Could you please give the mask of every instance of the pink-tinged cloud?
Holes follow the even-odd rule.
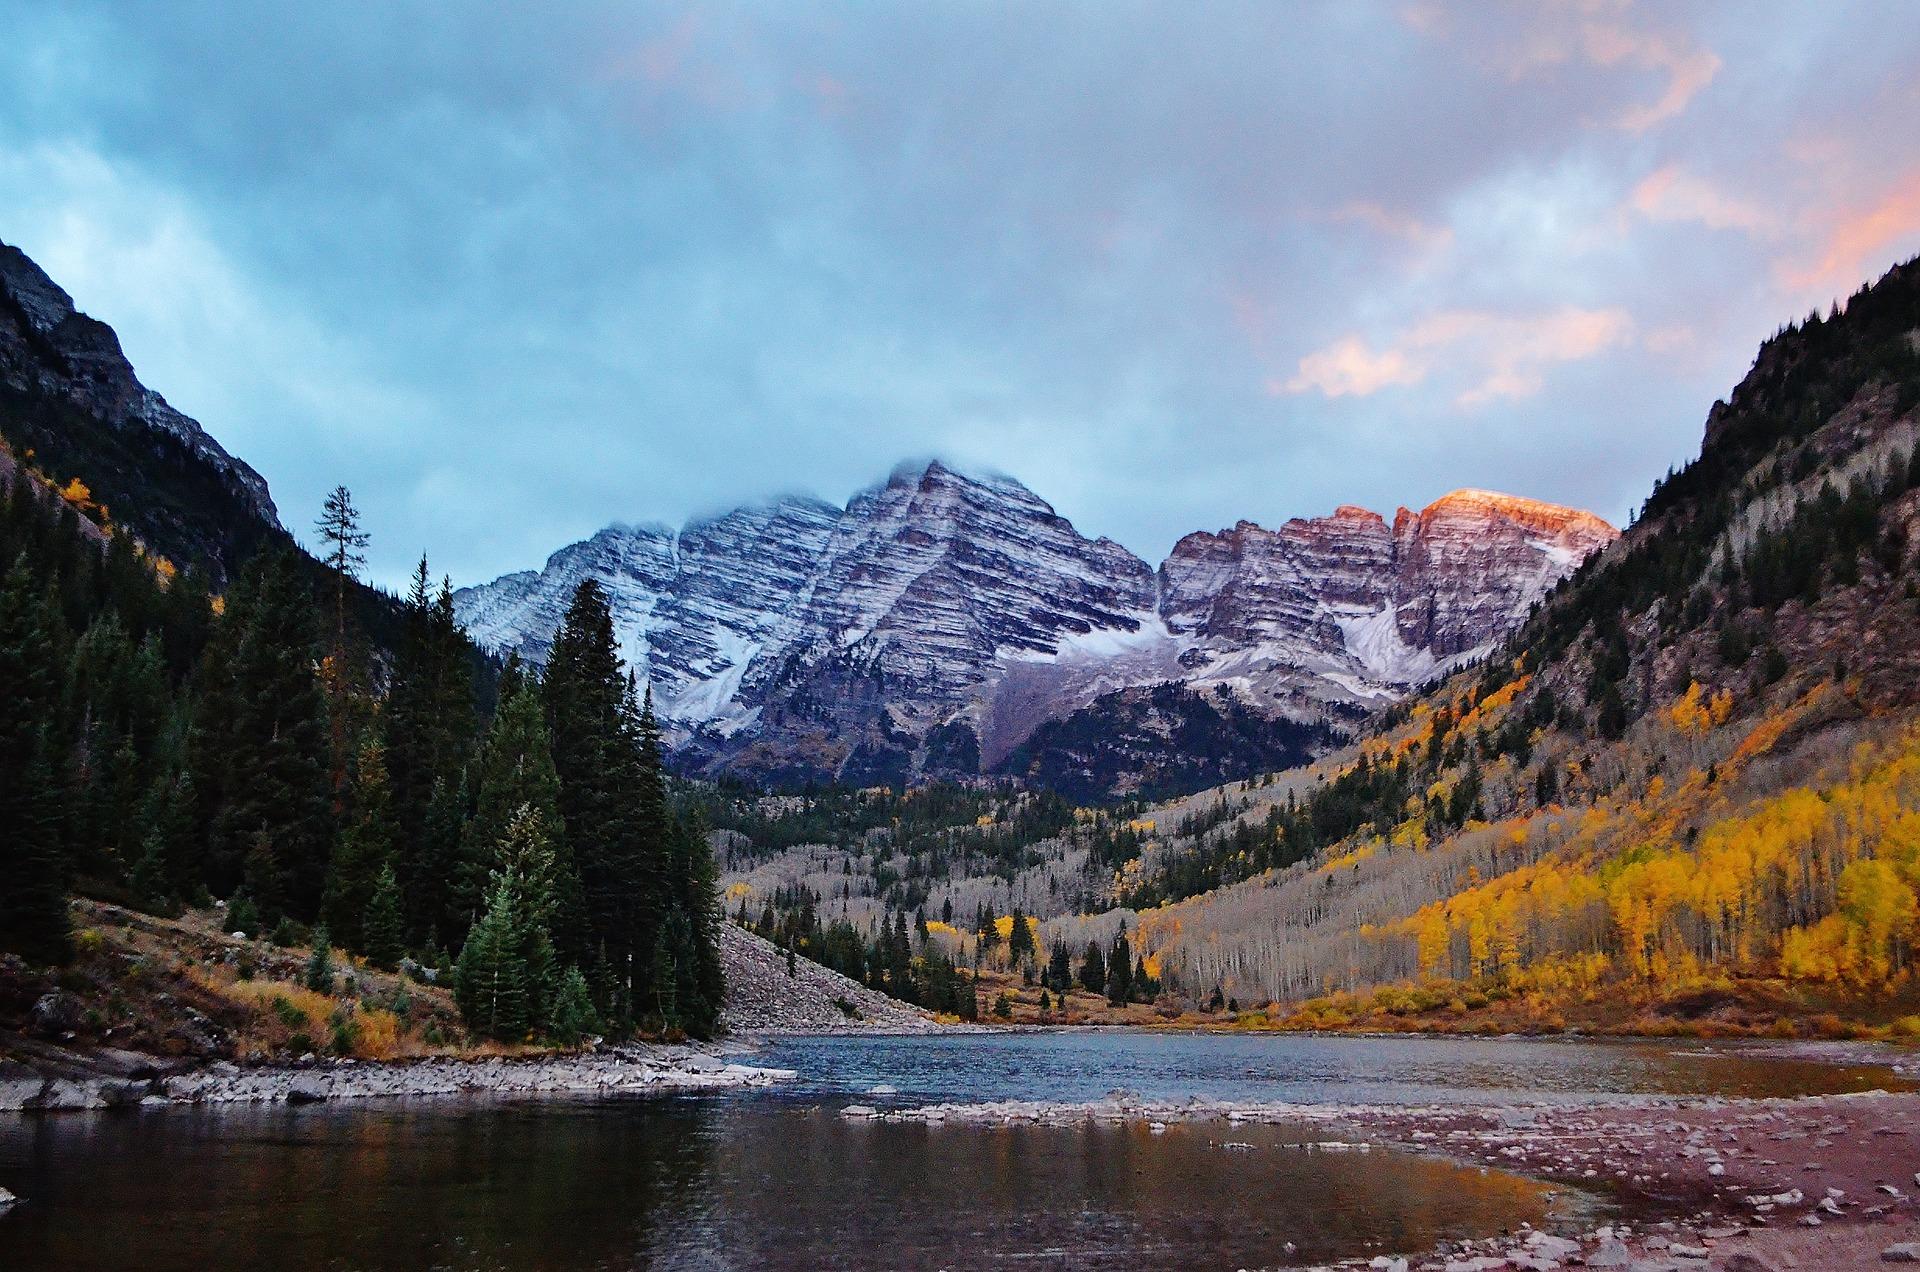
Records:
[[[1652,220],[1667,222],[1696,222],[1714,229],[1737,229],[1753,234],[1769,233],[1774,227],[1774,219],[1758,206],[1722,192],[1709,183],[1670,164],[1647,176],[1635,187],[1627,202],[1630,210]]]
[[[1802,266],[1783,265],[1782,272],[1790,286],[1802,288],[1825,287],[1849,290],[1862,279],[1879,273],[1894,257],[1909,251],[1920,241],[1920,168],[1907,173],[1870,205],[1836,209],[1834,217],[1823,227],[1817,258]]]
[[[1425,378],[1427,365],[1416,363],[1402,350],[1392,348],[1375,353],[1360,336],[1349,336],[1301,359],[1297,374],[1281,386],[1284,392],[1295,393],[1316,390],[1328,397],[1367,396],[1389,386],[1414,384]],[[1269,390],[1276,388],[1270,381]]]
[[[1448,227],[1430,225],[1406,213],[1395,211],[1371,201],[1353,201],[1336,208],[1330,216],[1334,221],[1361,225],[1384,236],[1399,239],[1422,249],[1439,250],[1451,244],[1454,232]]]
[[[1655,102],[1630,108],[1617,119],[1618,126],[1630,132],[1642,132],[1683,112],[1694,97],[1711,83],[1722,66],[1721,59],[1709,50],[1686,48],[1662,34],[1639,31],[1609,23],[1590,22],[1582,25],[1581,40],[1586,58],[1598,66],[1609,67],[1622,64],[1660,72],[1667,76],[1667,88]]]
[[[1516,33],[1517,47],[1509,57],[1509,72],[1517,78],[1578,59],[1603,69],[1622,68],[1658,73],[1666,78],[1665,86],[1657,100],[1628,107],[1612,123],[1617,127],[1636,134],[1679,115],[1716,77],[1723,63],[1717,55],[1670,34],[1634,28],[1619,20],[1594,16],[1612,10],[1624,13],[1626,6],[1590,2],[1580,7],[1585,12],[1571,25],[1560,24],[1569,11],[1546,8],[1540,25]]]
[[[1549,366],[1586,359],[1626,341],[1633,331],[1630,317],[1622,309],[1584,309],[1570,306],[1539,314],[1505,314],[1475,310],[1441,311],[1400,332],[1378,349],[1358,335],[1348,335],[1302,358],[1295,375],[1281,384],[1269,383],[1269,392],[1318,392],[1327,397],[1365,396],[1389,387],[1417,384],[1444,367],[1466,372],[1470,381],[1456,394],[1456,405],[1470,409],[1497,399],[1528,396],[1541,390]]]

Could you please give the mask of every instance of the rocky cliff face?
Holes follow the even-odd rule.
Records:
[[[1048,760],[1024,746],[1038,728],[1144,687],[1174,683],[1214,690],[1268,718],[1334,726],[1477,654],[1511,631],[1549,587],[1615,532],[1591,514],[1472,490],[1387,520],[1358,507],[1268,530],[1252,523],[1186,537],[1157,571],[1114,542],[1087,539],[1018,481],[963,474],[937,462],[903,467],[841,509],[794,498],[691,524],[677,533],[661,526],[615,526],[552,556],[543,570],[517,573],[456,595],[461,616],[481,643],[540,661],[574,589],[589,575],[608,587],[626,656],[648,676],[685,766],[781,779],[889,780],[1008,767],[1045,774]],[[1057,734],[1097,747],[1098,713]]]
[[[1512,630],[1551,586],[1617,534],[1592,514],[1511,496],[1469,490],[1453,492],[1418,512],[1399,508],[1391,525],[1372,511],[1345,505],[1329,517],[1293,520],[1274,531],[1243,521],[1228,531],[1187,535],[1160,568],[1162,608],[1170,632],[1189,641],[1181,659],[1191,682],[1224,684],[1279,709],[1306,713],[1391,697],[1483,653]]]
[[[201,460],[230,479],[262,521],[278,521],[265,480],[247,464],[226,452],[196,421],[170,406],[163,397],[139,383],[112,328],[76,310],[70,297],[26,255],[10,245],[0,244],[0,288],[9,302],[0,312],[0,359],[9,380],[24,386],[29,381],[61,395],[102,421],[122,428],[154,430],[176,439]]]
[[[205,559],[218,575],[263,534],[278,531],[277,513],[263,477],[230,454],[197,423],[139,382],[112,328],[76,310],[70,297],[20,250],[0,242],[0,435],[19,453],[34,450],[36,463],[57,478],[84,475],[95,496],[158,550],[183,559]]]

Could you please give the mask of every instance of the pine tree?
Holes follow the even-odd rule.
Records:
[[[268,555],[256,570],[258,581],[243,615],[230,670],[232,719],[213,726],[221,731],[226,771],[220,787],[225,801],[215,821],[215,836],[232,858],[265,851],[271,861],[249,863],[249,874],[263,886],[253,897],[263,909],[279,904],[303,919],[317,913],[325,877],[331,826],[328,810],[324,705],[314,671],[316,651],[313,604],[290,551]]]
[[[528,973],[520,953],[521,922],[513,889],[504,877],[494,884],[484,916],[472,927],[457,963],[455,988],[456,1000],[469,1030],[482,1037],[518,1042],[526,1036],[531,1026]]]
[[[687,925],[691,974],[689,998],[681,1007],[686,1029],[697,1036],[710,1036],[717,1030],[725,992],[720,946],[722,919],[717,866],[697,811],[684,820],[677,820],[673,829],[676,842],[675,871],[684,884],[679,906]]]
[[[382,865],[375,881],[362,923],[364,949],[367,956],[376,966],[391,969],[398,965],[405,951],[404,926],[401,910],[398,884],[391,862]]]
[[[1080,981],[1083,988],[1091,993],[1101,993],[1106,990],[1108,979],[1105,959],[1097,943],[1089,941],[1080,970]]]
[[[350,696],[357,681],[349,668],[347,595],[365,564],[364,550],[370,538],[360,527],[359,514],[345,485],[338,485],[328,494],[315,527],[323,546],[322,558],[334,577],[334,612],[330,645],[321,669],[327,697],[329,723],[330,781],[338,814],[345,797],[349,754]]]
[[[1016,964],[1035,954],[1032,933],[1022,907],[1016,903],[1012,910],[1012,921],[1009,940],[1009,955]]]
[[[409,921],[417,935],[431,928],[462,933],[482,902],[485,866],[477,879],[444,869],[442,861],[448,850],[446,818],[451,809],[434,810],[435,797],[450,798],[460,793],[477,728],[470,648],[454,614],[450,588],[445,578],[435,592],[424,555],[417,566],[407,595],[383,712],[395,820],[402,850],[396,865]],[[490,847],[504,826],[487,825],[481,844]],[[455,896],[462,885],[480,887],[463,897]],[[441,824],[429,830],[437,815]]]
[[[323,924],[313,929],[311,952],[303,974],[303,984],[314,992],[331,994],[333,987],[333,971],[331,957],[331,940],[327,927]]]
[[[584,945],[597,951],[604,976],[597,989],[603,1015],[617,1031],[631,1019],[655,947],[664,885],[661,857],[665,832],[665,801],[656,749],[646,756],[648,721],[633,700],[630,681],[621,673],[607,600],[599,584],[590,578],[580,585],[552,646],[542,687],[562,820],[580,881],[585,923]]]
[[[1107,958],[1107,981],[1105,989],[1110,1005],[1121,1005],[1130,1001],[1132,989],[1132,958],[1126,934],[1123,929],[1117,936]]]
[[[524,809],[540,821],[542,832],[555,857],[554,943],[568,960],[579,966],[594,947],[586,925],[578,875],[559,811],[559,780],[553,761],[537,682],[519,673],[517,663],[510,661],[496,712],[476,764],[477,775],[473,814],[462,833],[460,875],[450,897],[449,911],[441,921],[454,936],[464,932],[485,899],[488,875],[498,866],[496,851],[511,819]]]
[[[393,822],[391,794],[381,745],[370,739],[362,743],[353,777],[351,822],[342,833],[332,854],[322,910],[330,930],[345,948],[369,953],[364,924],[380,877],[392,873],[398,834]]]
[[[1073,979],[1070,955],[1065,945],[1057,941],[1052,945],[1046,983],[1057,993],[1064,996],[1071,987]]]
[[[0,818],[4,818],[6,832],[0,835],[0,916],[0,949],[10,950],[33,964],[59,965],[71,958],[71,928],[67,905],[65,861],[58,844],[57,823],[47,806],[54,783],[43,735],[31,748],[25,768],[12,770],[20,779],[0,784],[8,790],[0,796]]]
[[[565,1045],[577,1045],[586,1036],[599,1028],[586,978],[577,966],[569,965],[561,978],[551,1013],[550,1034],[555,1041]]]
[[[0,946],[36,963],[57,964],[71,956],[70,929],[66,896],[66,864],[59,842],[59,802],[53,777],[46,723],[56,707],[53,674],[55,650],[46,609],[23,555],[0,582]]]

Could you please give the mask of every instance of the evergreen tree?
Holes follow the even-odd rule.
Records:
[[[323,924],[313,929],[311,952],[303,974],[303,982],[307,988],[316,992],[331,994],[333,987],[333,971],[331,957],[331,940],[327,927]]]
[[[376,966],[391,969],[398,965],[405,951],[404,928],[397,880],[391,862],[382,865],[374,883],[362,924],[364,949],[367,956]]]
[[[334,608],[331,641],[321,670],[327,697],[329,722],[330,778],[337,813],[345,798],[349,757],[350,696],[357,681],[349,667],[347,593],[365,564],[364,550],[370,539],[360,526],[359,514],[345,485],[338,485],[328,494],[315,527],[323,546],[322,559],[333,576]]]
[[[577,1045],[586,1036],[599,1028],[586,978],[577,966],[569,965],[561,979],[551,1014],[550,1034],[555,1041],[567,1045]]]
[[[1130,1001],[1132,993],[1132,956],[1124,929],[1117,935],[1107,958],[1107,981],[1105,989],[1110,1005],[1121,1005]]]
[[[406,914],[418,936],[435,927],[456,934],[465,930],[484,890],[484,866],[478,878],[445,870],[447,815],[455,810],[433,808],[437,792],[443,800],[459,794],[477,726],[469,645],[455,617],[447,580],[434,592],[424,555],[415,570],[405,602],[383,713],[395,819],[402,849],[395,869],[405,895]],[[490,846],[505,827],[498,823],[485,827],[481,844]],[[463,883],[479,889],[463,898],[455,896]],[[441,822],[430,831],[437,814]]]
[[[517,663],[510,661],[502,686],[500,701],[476,764],[477,778],[473,814],[463,833],[460,881],[452,893],[453,905],[442,920],[448,934],[464,933],[485,896],[487,876],[498,866],[496,850],[511,819],[524,810],[539,821],[544,838],[554,854],[555,942],[569,961],[579,965],[594,947],[586,927],[578,877],[559,810],[559,779],[554,765],[537,682],[519,673]]]
[[[494,883],[485,912],[469,933],[456,967],[455,998],[469,1030],[482,1037],[517,1042],[525,1038],[531,1026],[529,982],[527,969],[520,952],[522,927],[514,890],[504,876]]]
[[[1080,981],[1083,988],[1092,993],[1103,993],[1107,986],[1108,978],[1105,959],[1097,943],[1089,941],[1080,970]]]
[[[23,556],[10,568],[0,586],[0,946],[35,963],[58,964],[70,957],[70,926],[66,898],[66,863],[59,844],[59,800],[53,780],[47,724],[55,709],[54,646],[46,609]]]
[[[1016,964],[1032,958],[1036,953],[1031,925],[1022,907],[1017,903],[1013,906],[1009,942],[1009,954]]]
[[[379,878],[392,873],[398,833],[393,823],[391,793],[381,745],[370,739],[362,744],[353,778],[351,824],[341,833],[331,860],[322,911],[330,930],[345,948],[369,953],[364,926]]]
[[[1052,946],[1046,982],[1056,993],[1064,996],[1071,987],[1073,979],[1070,954],[1063,943],[1056,940]]]
[[[558,861],[547,838],[544,820],[529,807],[523,807],[511,820],[496,849],[495,895],[504,887],[510,899],[512,923],[507,931],[525,991],[524,1015],[527,1029],[543,1029],[559,983],[558,964],[552,940]]]
[[[317,912],[325,878],[331,825],[327,807],[326,730],[322,698],[314,672],[317,650],[312,602],[290,551],[268,554],[256,569],[257,584],[249,595],[230,669],[232,719],[214,723],[225,755],[224,803],[216,818],[214,834],[232,858],[253,854],[248,871],[257,905],[283,905],[296,916],[310,918]]]
[[[697,811],[685,819],[677,819],[673,829],[677,847],[673,869],[683,885],[678,907],[685,920],[688,944],[690,982],[681,1010],[686,1029],[698,1036],[709,1036],[717,1030],[724,1001],[724,978],[720,949],[722,919],[717,865]]]
[[[0,784],[13,789],[0,796],[0,817],[5,819],[6,832],[0,838],[0,948],[19,954],[30,963],[50,965],[65,963],[71,956],[71,927],[67,904],[65,861],[58,844],[57,821],[43,801],[54,786],[44,735],[29,748],[26,768],[17,770],[19,781]]]
[[[561,816],[580,881],[584,915],[583,945],[596,951],[603,974],[597,989],[603,1015],[616,1029],[629,1022],[655,948],[662,889],[661,851],[665,828],[665,800],[657,754],[643,756],[648,724],[633,701],[630,682],[622,675],[605,593],[591,577],[581,584],[554,639],[542,687]]]

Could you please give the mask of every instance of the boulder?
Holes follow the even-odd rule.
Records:
[[[1901,1264],[1920,1264],[1920,1242],[1901,1242],[1883,1249],[1880,1256],[1881,1262]]]
[[[31,1008],[29,1019],[29,1033],[45,1038],[60,1038],[78,1032],[85,1020],[85,1008],[76,996],[61,990],[55,990],[42,995]]]
[[[1610,1236],[1602,1239],[1596,1250],[1586,1257],[1586,1266],[1598,1268],[1628,1268],[1633,1262],[1633,1257],[1627,1246],[1616,1238]]]
[[[147,1095],[154,1093],[154,1084],[145,1080],[108,1080],[100,1083],[98,1089],[100,1101],[108,1108],[124,1108],[136,1106],[144,1100]]]
[[[287,1087],[285,1098],[288,1104],[308,1104],[321,1102],[329,1099],[330,1093],[328,1085],[319,1077],[309,1074],[303,1074],[294,1078]]]

